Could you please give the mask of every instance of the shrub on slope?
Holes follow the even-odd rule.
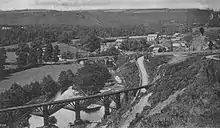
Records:
[[[220,62],[209,60],[199,57],[193,57],[183,62],[178,64],[167,66],[166,69],[165,76],[156,81],[153,87],[149,91],[154,93],[149,100],[152,106],[150,108],[146,108],[144,112],[140,116],[141,119],[129,127],[135,127],[139,126],[141,128],[164,127],[168,128],[183,127],[220,127],[220,121],[220,84],[219,82],[220,78],[220,70],[219,66]],[[175,93],[179,90],[185,89],[180,97],[180,95],[173,99],[173,101],[169,104],[168,104],[155,114],[150,115],[149,113],[159,105],[170,98]],[[161,104],[162,107],[165,104]]]
[[[140,80],[138,68],[135,63],[129,63],[131,62],[127,63],[124,67],[125,67],[124,70],[120,71],[122,72],[122,76],[123,76],[126,82],[127,86],[127,88],[138,87],[139,85]]]

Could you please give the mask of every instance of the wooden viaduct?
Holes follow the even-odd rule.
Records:
[[[68,110],[75,111],[75,121],[74,121],[76,124],[82,122],[80,115],[80,111],[84,111],[89,110],[96,109],[98,108],[94,108],[90,109],[86,107],[91,103],[96,104],[101,104],[104,106],[105,110],[105,115],[104,117],[111,114],[110,111],[110,105],[111,101],[115,101],[116,105],[116,108],[111,108],[117,110],[121,108],[122,105],[125,105],[129,103],[131,98],[135,96],[137,91],[144,88],[147,89],[151,86],[149,85],[145,86],[128,89],[122,90],[120,91],[102,94],[95,95],[91,96],[68,99],[50,102],[35,104],[26,105],[22,106],[0,109],[0,115],[5,116],[2,118],[0,117],[0,123],[3,123],[10,127],[8,128],[13,128],[14,122],[25,116],[27,116],[31,114],[33,115],[40,116],[44,118],[44,124],[45,126],[49,125],[49,124],[48,120],[50,116],[58,111],[63,108]],[[1,119],[5,118],[2,121]]]

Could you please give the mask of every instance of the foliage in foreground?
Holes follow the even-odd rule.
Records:
[[[20,85],[16,83],[13,84],[10,89],[0,94],[0,108],[3,108],[19,106],[27,104],[40,103],[45,102],[49,100],[55,96],[58,91],[62,91],[66,90],[69,86],[73,86],[77,88],[74,89],[80,89],[84,91],[89,95],[96,93],[102,88],[103,88],[106,82],[111,76],[107,68],[101,65],[97,64],[86,64],[85,66],[80,69],[79,68],[76,74],[73,74],[72,70],[62,71],[59,76],[58,81],[54,81],[50,75],[47,76],[43,78],[42,82],[33,82],[27,85],[23,86]],[[51,119],[53,124],[56,122],[55,119]],[[27,122],[24,121],[25,126]],[[5,115],[0,115],[0,116],[4,116]],[[7,121],[4,123],[8,123]]]

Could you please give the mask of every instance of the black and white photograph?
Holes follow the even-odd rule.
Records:
[[[220,128],[220,0],[0,0],[0,128]]]

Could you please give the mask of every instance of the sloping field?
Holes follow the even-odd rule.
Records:
[[[1,81],[0,82],[0,92],[4,91],[4,89],[8,89],[14,82],[21,84],[21,85],[28,84],[33,81],[40,81],[42,80],[44,76],[51,75],[54,80],[57,80],[59,76],[60,72],[66,70],[71,69],[73,72],[74,73],[76,72],[79,67],[80,69],[80,65],[72,64],[68,65],[49,65],[37,68],[34,68],[27,70],[21,72],[15,73]]]
[[[115,11],[113,10],[106,12],[102,10],[90,11],[83,11],[79,12],[75,11],[67,11],[63,12],[55,11],[48,11],[30,12],[26,11],[18,13],[15,13],[15,11],[5,12],[1,12],[0,15],[0,24],[20,25],[41,24],[62,24],[77,25],[94,26],[111,27],[115,26],[140,24],[153,23],[157,23],[161,20],[172,20],[185,21],[188,19],[195,19],[197,22],[202,23],[206,22],[206,20],[209,14],[209,10],[202,10],[190,9],[171,11],[164,10],[159,9],[159,12],[157,9],[153,10],[149,10],[145,9],[147,10],[125,10]]]

